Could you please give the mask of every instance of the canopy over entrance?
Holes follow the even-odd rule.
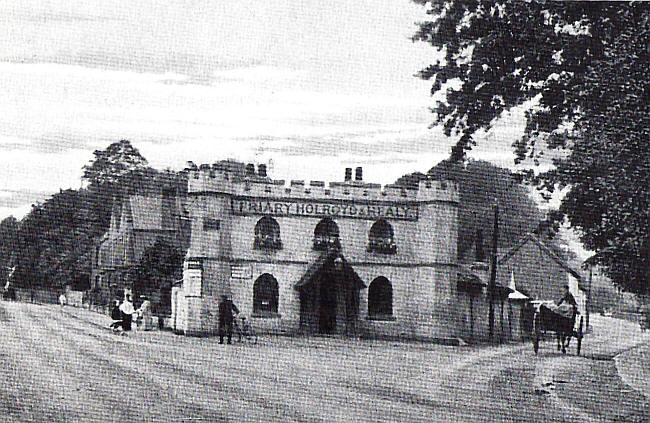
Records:
[[[352,335],[356,333],[356,323],[359,307],[359,291],[367,286],[347,261],[337,249],[332,249],[321,254],[307,269],[305,273],[293,288],[300,291],[300,320],[301,328],[307,332],[328,334],[337,333]]]
[[[331,273],[336,272],[347,282],[352,284],[355,289],[363,289],[367,287],[363,281],[358,275],[354,269],[338,250],[331,250],[322,253],[308,268],[305,273],[298,282],[294,285],[294,289],[299,290],[317,281],[317,277],[323,272]]]

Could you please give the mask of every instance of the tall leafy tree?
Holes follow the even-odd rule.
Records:
[[[83,167],[84,175],[83,177],[92,185],[117,184],[121,177],[135,170],[147,168],[149,163],[140,153],[128,140],[121,140],[111,144],[105,150],[97,150],[93,153],[95,158],[88,164]]]
[[[19,246],[20,226],[20,222],[11,215],[0,222],[0,286],[4,286],[10,272],[10,267],[14,266]]]
[[[130,174],[140,172],[149,169],[147,161],[128,140],[121,140],[109,145],[105,150],[95,150],[93,160],[83,167],[83,178],[87,181],[93,213],[91,217],[94,221],[95,236],[99,236],[107,229],[110,219],[113,201],[120,198],[122,186]]]
[[[463,260],[487,259],[491,249],[490,241],[493,233],[493,206],[496,200],[500,206],[500,227],[499,232],[500,250],[511,246],[527,233],[536,231],[543,216],[524,185],[520,184],[518,177],[510,171],[487,162],[470,160],[463,163],[446,160],[431,168],[426,175],[418,172],[403,176],[395,182],[400,185],[413,186],[423,179],[444,180],[452,180],[458,185],[460,201],[459,210],[458,255]]]
[[[90,257],[93,241],[91,236],[92,230],[86,190],[66,190],[56,194],[42,204],[35,205],[32,210],[22,221],[20,231],[20,240],[15,259],[16,270],[14,277],[17,286],[26,287],[43,286],[57,288],[73,283],[85,288],[79,281],[87,280],[90,273]]]
[[[171,311],[171,288],[174,281],[180,279],[182,270],[182,264],[184,255],[181,249],[161,237],[156,240],[153,245],[145,250],[135,270],[135,275],[133,287],[136,294],[147,294],[158,298],[154,305],[157,311],[163,313]]]
[[[650,4],[643,2],[549,2],[542,1],[502,2],[466,0],[433,1],[415,0],[426,7],[429,18],[421,24],[413,39],[428,43],[438,50],[440,59],[421,71],[420,77],[432,81],[432,93],[445,92],[433,109],[436,123],[443,125],[446,134],[459,137],[450,157],[458,162],[474,144],[476,131],[487,129],[507,110],[524,105],[528,108],[524,135],[513,143],[518,162],[538,163],[550,151],[555,151],[552,170],[531,170],[527,175],[546,197],[559,188],[569,189],[558,211],[551,216],[558,220],[565,218],[578,230],[586,247],[597,252],[596,260],[620,287],[636,293],[650,293],[650,167],[648,46],[650,42]]]

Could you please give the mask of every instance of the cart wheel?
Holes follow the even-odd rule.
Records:
[[[581,315],[577,335],[577,356],[580,356],[581,351],[581,347],[583,335],[583,318]]]
[[[533,322],[533,347],[535,354],[537,354],[539,349],[540,333],[539,323],[538,319],[538,315],[535,315]]]

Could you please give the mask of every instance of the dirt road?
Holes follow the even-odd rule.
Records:
[[[611,359],[602,358],[649,340],[634,333],[632,328],[617,328],[604,321],[600,323],[620,337],[613,349],[605,328],[584,343],[586,358],[567,358],[556,353],[551,342],[544,344],[537,358],[528,344],[487,347],[452,347],[415,343],[317,338],[262,337],[258,345],[219,345],[216,338],[188,338],[165,332],[137,332],[123,338],[108,331],[109,317],[79,309],[1,302],[0,307],[0,358],[3,364],[0,374],[0,420],[5,421],[94,421],[121,422],[160,421],[164,422],[201,421],[462,421],[533,421],[582,422],[586,420],[629,421],[648,417],[648,399],[620,382]],[[592,382],[607,372],[612,382],[599,395],[598,407],[623,408],[622,412],[605,414],[589,403],[574,405],[572,400],[581,398],[583,387],[580,383],[562,383],[556,374],[568,363],[581,374],[570,375],[574,381],[589,373]],[[604,373],[592,372],[594,358],[605,367]],[[535,391],[540,383],[550,380],[549,392]]]

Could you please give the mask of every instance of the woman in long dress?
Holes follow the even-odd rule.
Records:
[[[123,302],[120,306],[120,310],[122,314],[122,327],[125,332],[131,331],[132,321],[133,315],[135,311],[132,301],[131,296],[128,294]]]

